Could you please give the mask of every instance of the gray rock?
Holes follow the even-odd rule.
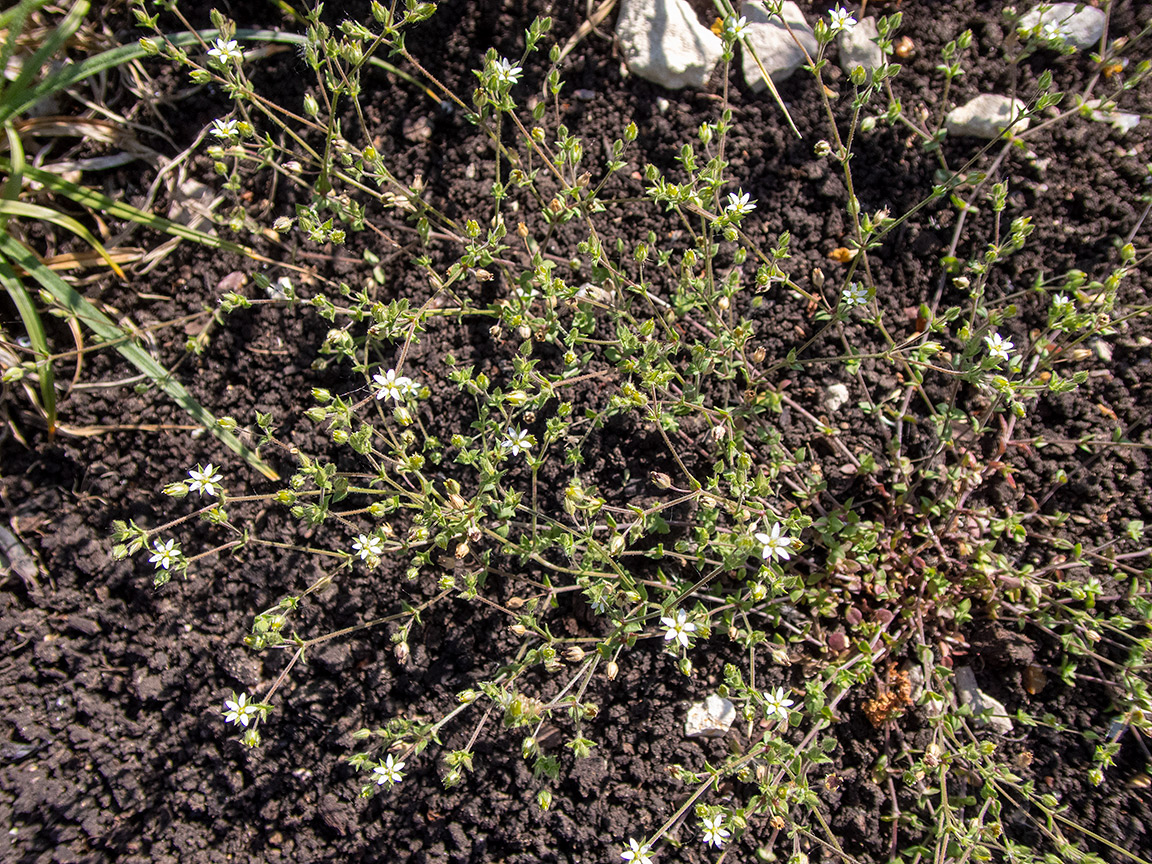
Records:
[[[872,17],[866,17],[854,27],[839,34],[838,41],[841,68],[849,75],[856,66],[863,66],[870,79],[874,70],[884,62],[883,54],[879,46],[875,41],[879,36],[876,20]]]
[[[1049,35],[1045,30],[1046,25],[1051,28],[1069,44],[1081,50],[1092,48],[1098,45],[1105,28],[1106,16],[1102,10],[1083,4],[1064,2],[1065,3],[1042,4],[1023,16],[1017,24],[1018,31],[1026,33],[1037,27],[1041,27],[1039,36]],[[1040,8],[1046,5],[1050,7],[1041,13]],[[1083,7],[1077,12],[1077,6]]]
[[[818,48],[814,33],[797,4],[789,0],[783,4],[782,15],[791,30],[791,34],[779,17],[769,15],[761,2],[744,2],[740,13],[748,22],[748,40],[764,68],[774,83],[785,80],[797,69],[806,62],[805,49],[811,57],[815,58]],[[767,86],[754,59],[749,51],[744,49],[742,63],[743,73],[747,84],[754,91],[764,90]],[[796,39],[803,45],[804,49],[797,45]]]
[[[687,0],[622,0],[616,27],[616,34],[622,46],[625,62],[629,70],[640,77],[670,89],[679,89],[690,86],[701,87],[706,84],[723,51],[721,39],[697,21],[695,13]]]
[[[994,94],[982,94],[950,112],[946,119],[947,132],[956,136],[967,136],[989,140],[997,138],[1026,107],[1022,100]],[[1028,126],[1028,120],[1024,120],[1012,126],[1015,133],[1023,132]]]
[[[685,737],[690,738],[702,737],[711,738],[721,738],[728,732],[736,717],[735,707],[731,701],[712,693],[705,701],[693,704],[689,709],[685,724]]]
[[[975,714],[987,711],[992,711],[985,721],[998,733],[1007,734],[1013,731],[1013,724],[1004,705],[978,688],[974,673],[970,667],[962,666],[954,669],[954,676],[957,695],[961,705],[970,705]]]

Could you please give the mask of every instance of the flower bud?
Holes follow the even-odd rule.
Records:
[[[522,406],[529,398],[527,393],[522,390],[514,390],[505,395],[506,401],[517,407]]]
[[[552,804],[553,795],[548,789],[541,789],[537,794],[536,800],[539,807],[545,811],[549,810]]]
[[[614,557],[619,556],[624,549],[626,544],[625,536],[621,534],[615,534],[610,540],[608,546],[609,554]]]
[[[396,644],[393,649],[395,657],[399,664],[404,665],[406,664],[410,657],[410,649],[408,644],[405,640]]]
[[[669,489],[672,484],[672,480],[670,476],[662,472],[652,472],[650,479],[657,488],[664,490]]]
[[[310,94],[307,94],[304,98],[303,104],[305,113],[310,117],[316,117],[319,111],[319,107],[316,98]]]
[[[757,364],[763,363],[766,358],[766,351],[762,346],[753,352],[752,357],[753,362]]]

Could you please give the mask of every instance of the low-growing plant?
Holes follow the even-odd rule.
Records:
[[[362,795],[388,791],[435,744],[446,787],[466,782],[480,734],[492,723],[512,731],[538,780],[536,802],[546,809],[567,765],[594,752],[602,679],[614,680],[634,652],[660,646],[691,679],[708,663],[743,726],[743,749],[702,770],[668,766],[690,791],[663,825],[609,841],[625,861],[646,864],[689,813],[699,820],[702,842],[716,849],[754,832],[764,850],[851,860],[828,821],[820,790],[837,788],[835,727],[851,703],[884,735],[912,711],[927,719],[927,743],[882,755],[871,775],[891,797],[891,854],[914,860],[1095,860],[1082,841],[1136,860],[1118,841],[1090,832],[1027,776],[1028,754],[1007,755],[985,727],[1003,708],[956,691],[953,660],[974,619],[1003,621],[1051,638],[1066,685],[1095,679],[1112,697],[1114,730],[1061,729],[1099,742],[1091,780],[1101,782],[1125,735],[1143,742],[1152,731],[1148,673],[1152,611],[1143,524],[1130,522],[1127,538],[1094,546],[1036,489],[1025,511],[986,497],[979,487],[996,475],[1014,484],[1013,449],[1052,443],[1014,435],[1040,400],[1086,382],[1086,346],[1149,313],[1121,291],[1150,255],[1126,237],[1100,272],[1037,273],[1025,288],[1003,279],[1004,264],[1029,243],[1034,226],[1027,215],[1011,216],[1005,167],[1056,124],[1084,122],[1087,103],[1113,108],[1148,75],[1149,61],[1122,62],[1148,35],[1101,43],[1096,74],[1078,94],[1056,93],[1052,70],[1027,80],[1019,61],[1036,51],[1067,50],[1060,33],[1016,30],[1005,49],[1026,107],[1012,125],[960,164],[950,162],[945,117],[973,37],[965,31],[942,49],[940,102],[909,112],[897,92],[899,12],[878,19],[882,66],[830,83],[826,50],[856,20],[839,7],[814,26],[819,52],[807,64],[828,123],[813,152],[844,180],[847,236],[841,276],[795,272],[787,231],[764,243],[752,194],[731,184],[726,149],[735,120],[725,83],[716,116],[680,147],[675,170],[630,165],[639,128],[630,122],[601,153],[563,123],[561,49],[536,66],[552,22],[534,21],[519,58],[487,51],[470,96],[452,93],[406,49],[405,32],[436,12],[433,3],[372,3],[373,21],[327,26],[318,7],[308,15],[302,58],[315,79],[301,106],[280,106],[252,85],[240,33],[221,15],[193,48],[164,36],[152,4],[136,3],[147,53],[169,58],[232,96],[232,113],[213,122],[209,153],[235,205],[229,221],[244,232],[262,229],[238,194],[257,172],[273,172],[303,200],[270,227],[312,243],[340,245],[356,232],[415,228],[426,295],[388,298],[378,274],[353,284],[325,283],[301,300],[331,325],[316,365],[347,370],[346,387],[313,390],[311,406],[285,406],[326,430],[333,454],[308,453],[277,436],[272,416],[258,415],[259,442],[293,458],[295,471],[278,491],[234,495],[219,468],[199,464],[163,491],[198,505],[163,526],[117,523],[116,557],[147,553],[159,586],[205,557],[261,546],[316,555],[323,575],[255,616],[246,645],[289,655],[267,692],[229,694],[223,717],[257,746],[287,675],[321,642],[383,628],[402,666],[428,615],[448,615],[455,604],[482,605],[505,618],[515,645],[434,719],[383,718],[359,731],[351,764],[363,772]],[[399,177],[373,143],[363,115],[365,64],[385,50],[486,136],[493,148],[491,194],[482,211],[456,216],[427,202],[420,177]],[[908,212],[870,211],[855,195],[854,143],[889,126],[902,129],[939,164],[934,184]],[[902,225],[944,207],[953,217],[951,239],[914,315],[893,308],[871,259]],[[303,604],[352,578],[435,580],[438,590],[350,628],[308,635],[294,625]],[[782,377],[813,366],[844,373],[860,397],[855,407],[876,424],[876,447],[849,447],[838,423],[789,394]],[[411,369],[412,350],[429,330],[463,325],[479,316],[495,341],[515,348],[499,380],[449,355],[443,369]],[[659,445],[633,454],[632,482],[606,489],[591,466],[605,427],[626,423]],[[816,326],[783,353],[768,355],[759,323],[768,303],[803,307]],[[264,538],[245,513],[275,501],[314,533],[306,544]],[[747,25],[726,0],[717,0],[724,80]],[[197,517],[217,525],[225,540],[196,554],[183,551],[177,531]],[[554,611],[578,594],[593,619],[580,636],[561,635]],[[619,235],[612,216],[641,214],[651,228],[642,240]],[[468,405],[470,426],[447,427],[435,405]],[[742,661],[719,664],[699,647],[727,642]],[[782,416],[806,425],[808,444],[789,447]],[[569,756],[541,744],[545,726],[563,728]],[[867,373],[878,368],[897,373],[895,388],[879,393]],[[245,309],[253,300],[234,292],[221,297],[221,313]],[[1058,719],[1015,712],[1012,721],[1058,728]],[[643,202],[631,197],[626,168],[642,172]],[[723,801],[714,791],[727,778],[739,779],[740,794]],[[1119,437],[1075,442],[1086,448],[1136,444]],[[524,109],[529,80],[539,80],[539,95]]]

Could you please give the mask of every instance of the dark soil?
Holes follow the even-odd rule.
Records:
[[[1,443],[3,522],[39,566],[11,572],[0,586],[0,717],[1,860],[14,862],[425,861],[617,861],[627,838],[649,835],[676,809],[688,789],[666,771],[673,763],[697,770],[722,760],[728,743],[687,741],[681,733],[686,704],[710,693],[738,652],[719,635],[691,652],[698,673],[688,680],[651,640],[628,653],[615,682],[599,677],[588,696],[602,708],[587,732],[599,744],[591,758],[575,761],[556,743],[562,771],[551,812],[533,804],[540,784],[520,755],[520,738],[489,724],[476,742],[475,771],[458,788],[442,788],[435,751],[411,759],[400,791],[360,800],[361,779],[347,764],[353,730],[395,717],[438,717],[514,648],[503,614],[457,600],[414,631],[408,665],[396,663],[386,631],[324,644],[286,679],[260,749],[248,750],[225,730],[219,711],[230,691],[264,692],[283,668],[284,654],[249,652],[242,644],[253,614],[317,578],[312,558],[254,553],[197,566],[194,578],[153,590],[150,565],[110,559],[112,519],[155,525],[188,511],[159,493],[199,461],[224,465],[231,492],[272,490],[211,438],[188,433],[182,413],[159,397],[122,388],[72,390],[61,407],[64,425],[103,428],[99,435],[45,437],[16,388],[3,401],[13,429]],[[1152,376],[1146,316],[1111,336],[1112,360],[1083,359],[1090,379],[1076,392],[1042,399],[1016,428],[1003,462],[1011,469],[980,491],[1005,508],[1068,512],[1071,532],[1087,545],[1121,539],[1128,519],[1152,520],[1148,473]],[[1133,231],[1141,214],[1152,123],[1122,136],[1102,122],[1061,124],[1031,142],[1037,157],[1008,156],[1009,216],[1030,215],[1036,233],[996,278],[1003,294],[1074,266],[1100,277],[1119,264],[1113,241]],[[793,235],[788,273],[805,285],[812,267],[838,272],[828,253],[843,243],[845,189],[830,160],[813,160],[812,144],[828,135],[811,79],[799,74],[780,88],[804,140],[793,137],[771,99],[734,85],[730,169],[759,205],[747,228],[753,236]],[[202,357],[183,357],[183,335],[160,330],[158,353],[203,403],[246,424],[257,411],[272,413],[280,439],[324,453],[325,439],[298,411],[312,387],[355,388],[347,368],[312,366],[329,325],[308,309],[261,308],[226,318]],[[715,117],[720,81],[701,92],[667,92],[622,72],[612,43],[594,34],[578,45],[565,68],[566,87],[595,95],[566,103],[566,124],[585,139],[590,166],[631,119],[641,131],[630,167],[650,161],[671,173],[679,146]],[[444,112],[414,88],[380,73],[371,82],[367,117],[397,177],[424,176],[432,201],[454,215],[487,213],[490,149],[457,113]],[[1080,735],[1018,726],[1004,752],[1022,755],[1019,773],[1056,797],[1079,824],[1145,857],[1152,855],[1152,808],[1146,786],[1147,754],[1130,736],[1101,787],[1087,781],[1094,745]],[[887,861],[893,849],[891,786],[874,782],[878,758],[921,745],[927,718],[914,712],[878,731],[865,718],[862,695],[840,704],[831,783],[818,790],[832,829],[848,855]],[[1089,679],[1067,688],[1055,672],[1059,647],[1044,633],[979,619],[966,649],[983,687],[1008,706],[1104,735],[1115,713],[1108,688]],[[895,86],[908,111],[937,110],[939,48],[967,27],[975,34],[967,74],[956,83],[955,102],[1010,87],[998,2],[905,2],[898,5],[915,48]],[[408,46],[446,85],[465,94],[488,46],[518,58],[526,25],[550,4],[560,45],[580,25],[585,4],[505,0],[446,0],[431,21],[408,36]],[[251,264],[183,245],[150,275],[89,291],[145,323],[168,320],[214,304],[222,278]],[[911,332],[904,310],[932,301],[956,212],[943,201],[923,211],[871,259],[891,328]],[[930,188],[938,162],[901,132],[881,127],[861,139],[854,165],[863,208],[904,212]],[[491,336],[487,324],[432,328],[405,366],[416,378],[445,384],[425,408],[445,428],[469,423],[468,406],[447,383],[441,360],[448,353],[499,378],[518,346]],[[345,577],[296,623],[311,635],[387,614],[433,594],[438,574],[375,580]],[[341,250],[295,249],[298,261],[333,279],[359,280],[365,247],[381,256],[389,296],[423,299],[430,289],[411,261],[416,236],[395,225],[401,249],[363,237]],[[621,500],[666,459],[659,437],[638,423],[606,428],[596,444],[592,476]],[[150,67],[167,86],[155,107],[174,140],[151,145],[172,155],[228,108],[223,95],[163,74]],[[748,311],[770,361],[802,343],[815,328],[803,304],[782,294]],[[254,78],[274,98],[298,107],[306,81],[301,58],[281,53],[254,63]],[[793,843],[761,819],[728,852],[734,862],[790,855]],[[818,414],[827,366],[789,373],[788,394]],[[851,413],[841,437],[855,453],[884,451],[875,422]],[[119,381],[134,371],[108,352],[91,358],[80,382]],[[223,4],[241,26],[284,27],[273,5]],[[1057,88],[1074,92],[1094,72],[1088,56],[1056,61]],[[280,508],[260,514],[263,536],[299,541],[302,528]],[[713,861],[692,829],[680,829],[683,848],[664,847],[658,860]],[[1028,297],[1003,330],[1021,342],[1046,313]],[[1111,7],[1112,35],[1135,35],[1141,3],[1120,0]],[[802,665],[764,669],[759,686],[803,685]],[[675,224],[641,223],[622,208],[618,231],[629,242]],[[1150,279],[1136,271],[1121,289],[1124,306],[1148,304]],[[898,387],[895,369],[863,367],[874,397]],[[107,182],[132,201],[151,179],[126,171]],[[574,605],[556,612],[557,627],[579,633],[589,617]],[[1125,96],[1123,110],[1152,114],[1152,92],[1147,86]],[[944,144],[949,165],[961,165],[978,147],[962,138]],[[808,426],[782,417],[781,430],[792,448],[809,443]],[[1022,812],[1005,816],[1023,842],[1043,839]],[[984,215],[970,221],[961,249],[977,248],[990,223]],[[1076,448],[1082,435],[1106,442],[1117,429],[1136,446]],[[1047,670],[1047,686],[1032,694],[1021,677],[1033,663]],[[367,18],[366,4],[328,4],[331,18]],[[1042,55],[1018,70],[1023,93],[1052,55]],[[485,589],[504,602],[516,585],[496,572]],[[445,746],[463,747],[473,727],[448,727]],[[1107,861],[1122,860],[1115,851],[1070,833]],[[1020,549],[1022,560],[1048,563],[1049,548]],[[433,127],[428,141],[410,140],[418,117]],[[540,60],[527,65],[525,92],[540,80]],[[195,26],[208,27],[207,5],[187,12]],[[809,352],[818,357],[842,350],[832,339]],[[748,791],[737,785],[720,791],[737,804]],[[1023,443],[1037,435],[1058,443],[1041,450]],[[640,181],[624,178],[620,194],[640,193]],[[292,470],[285,454],[268,451],[282,472]],[[811,19],[829,4],[802,2]],[[185,547],[213,536],[200,527]],[[838,495],[854,481],[832,477]],[[196,168],[212,184],[210,162]],[[814,845],[811,860],[831,860]]]

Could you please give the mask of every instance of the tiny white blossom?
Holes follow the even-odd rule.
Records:
[[[984,336],[988,349],[989,355],[998,361],[1006,361],[1010,360],[1010,352],[1014,346],[1013,342],[1002,337],[997,333]]]
[[[850,307],[866,304],[868,298],[868,289],[860,283],[856,282],[851,282],[843,289],[842,296],[842,301],[845,306]]]
[[[213,122],[212,135],[218,138],[234,138],[238,133],[238,124],[237,120],[231,118],[226,120],[215,119]]]
[[[630,837],[629,842],[630,848],[624,851],[621,855],[622,860],[631,864],[653,864],[650,854],[651,850],[647,844],[642,844]]]
[[[149,559],[150,563],[154,563],[157,570],[161,569],[168,570],[179,560],[180,555],[180,551],[175,540],[168,540],[165,544],[157,540],[152,543],[156,554],[151,555]]]
[[[716,848],[721,848],[730,835],[729,831],[722,827],[723,817],[719,814],[703,818],[702,823],[704,828],[703,839],[704,844],[712,846]]]
[[[374,768],[375,779],[377,784],[382,786],[386,784],[394,785],[403,779],[403,775],[402,770],[406,764],[402,761],[396,761],[390,753],[386,758],[385,764]]]
[[[215,42],[215,47],[209,49],[208,54],[222,63],[237,62],[243,62],[243,52],[239,50],[237,40],[225,40],[222,38],[217,38]]]
[[[379,387],[375,397],[379,400],[390,398],[397,402],[401,401],[412,383],[410,379],[404,376],[398,376],[393,368],[382,374],[374,374],[373,379]]]
[[[1052,302],[1054,307],[1059,313],[1072,307],[1073,303],[1069,297],[1062,293],[1058,293],[1053,297]]]
[[[746,17],[742,16],[738,18],[734,18],[730,16],[724,21],[724,33],[734,39],[738,39],[748,34],[748,26]]]
[[[420,383],[406,376],[402,376],[396,381],[402,390],[404,395],[413,397],[418,395],[422,387]]]
[[[519,79],[523,71],[521,67],[512,65],[506,58],[500,58],[493,66],[496,79],[501,83],[510,84],[515,84]]]
[[[773,693],[766,691],[762,694],[765,700],[765,713],[770,720],[774,715],[786,720],[788,717],[788,708],[794,704],[793,700],[786,698],[784,689],[778,686]]]
[[[360,534],[353,543],[352,546],[362,560],[366,560],[373,556],[380,557],[383,552],[383,547],[381,539],[375,535],[368,535]]]
[[[221,482],[222,478],[215,466],[211,463],[203,467],[198,463],[196,468],[188,471],[191,481],[188,485],[189,492],[199,491],[201,495],[213,497],[217,496],[217,487]]]
[[[728,203],[726,207],[727,212],[740,216],[744,215],[754,210],[756,205],[756,201],[749,201],[749,193],[742,193],[738,195],[735,193],[729,193],[728,198]]]
[[[1044,40],[1064,42],[1067,41],[1068,33],[1062,22],[1054,21],[1047,21],[1042,24],[1040,35]]]
[[[224,705],[226,710],[222,713],[227,723],[240,725],[246,727],[259,710],[250,700],[246,693],[241,693],[237,697],[234,693],[231,699],[225,700]]]
[[[850,31],[857,23],[856,19],[849,13],[841,7],[837,7],[829,12],[830,24],[829,26],[832,33],[837,33],[843,31]]]
[[[690,635],[697,630],[697,624],[687,621],[687,612],[682,609],[676,612],[675,617],[661,617],[661,623],[667,628],[664,637],[666,642],[677,641],[686,649],[689,645]]]
[[[761,532],[754,535],[756,541],[762,545],[762,555],[765,560],[772,558],[778,558],[789,561],[791,544],[789,539],[785,536],[781,536],[782,526],[775,522],[768,533]]]
[[[511,430],[501,445],[513,455],[518,456],[521,452],[528,453],[534,440],[532,435],[522,430]]]

